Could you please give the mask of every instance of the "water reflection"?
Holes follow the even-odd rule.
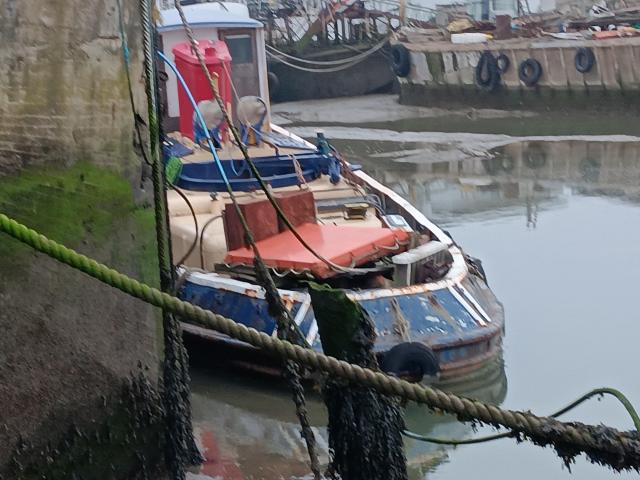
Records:
[[[524,215],[527,227],[534,228],[541,211],[565,205],[572,192],[584,195],[613,196],[633,202],[640,202],[640,144],[636,142],[593,142],[577,141],[537,141],[517,142],[493,149],[486,155],[468,156],[462,159],[442,160],[439,153],[406,155],[408,151],[424,151],[424,146],[413,145],[413,150],[407,150],[408,145],[402,145],[402,151],[397,145],[380,142],[375,151],[371,152],[371,144],[361,145],[356,141],[349,141],[350,159],[364,165],[369,172],[409,200],[431,218],[446,225],[457,224],[473,220],[502,217],[506,215]],[[394,147],[403,162],[379,161],[393,156]]]
[[[306,448],[302,439],[291,400],[284,385],[277,379],[247,373],[222,364],[213,369],[196,368],[192,372],[192,401],[195,432],[206,460],[193,478],[201,479],[221,477],[225,479],[282,479],[297,478],[309,475]],[[446,438],[465,438],[473,434],[471,427],[448,415],[435,415],[425,407],[412,404],[407,407],[405,416],[408,429],[425,435]],[[506,397],[507,385],[503,363],[500,359],[462,383],[443,385],[448,390],[497,404]],[[410,477],[414,479],[425,478],[425,474],[448,460],[449,448],[413,440],[406,439],[406,450]],[[326,430],[326,412],[318,392],[308,394],[307,405],[317,442],[321,462],[325,466],[329,458]]]
[[[640,144],[628,142],[580,141],[518,142],[487,151],[450,152],[445,146],[405,141],[333,141],[351,160],[407,198],[431,218],[448,227],[460,244],[483,259],[493,286],[508,314],[504,353],[509,371],[509,396],[503,364],[488,374],[461,385],[446,386],[463,394],[515,408],[530,408],[539,413],[550,412],[596,385],[618,386],[637,402],[640,394],[629,352],[635,351],[640,323],[634,302],[640,271]],[[308,475],[305,452],[287,390],[276,382],[224,371],[217,364],[215,370],[193,372],[193,401],[196,430],[209,459],[202,469],[201,475],[234,479],[286,479]],[[608,478],[610,473],[579,459],[571,476],[550,450],[506,440],[454,450],[415,441],[405,442],[411,477],[450,480],[460,478],[533,479],[541,478]],[[440,438],[462,438],[474,435],[470,427],[445,416],[435,416],[414,405],[406,411],[407,425],[416,432]],[[628,418],[616,405],[593,402],[567,418],[594,423],[603,422],[621,428],[629,428]],[[324,407],[316,396],[308,402],[325,463],[327,452]],[[612,274],[615,282],[601,281]]]

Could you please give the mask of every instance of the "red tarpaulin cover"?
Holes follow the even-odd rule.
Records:
[[[406,231],[377,227],[354,227],[306,223],[297,227],[297,231],[308,244],[320,255],[334,263],[343,266],[360,265],[381,257],[389,253],[401,253],[405,246],[397,247],[408,242],[409,235]],[[267,265],[282,270],[289,269],[300,270],[309,269],[318,277],[327,278],[337,273],[310,252],[288,230],[257,242],[259,252]],[[254,257],[253,252],[247,248],[240,248],[228,252],[224,263],[252,265]]]

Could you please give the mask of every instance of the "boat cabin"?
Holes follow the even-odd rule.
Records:
[[[369,287],[390,284],[400,268],[391,258],[432,239],[428,231],[414,231],[400,214],[385,211],[384,200],[353,175],[356,168],[343,161],[320,132],[314,145],[270,123],[265,47],[262,23],[250,18],[245,5],[219,2],[183,6],[185,15],[194,32],[200,54],[255,166],[273,194],[287,221],[278,214],[229,132],[196,53],[189,42],[177,10],[163,10],[160,29],[163,65],[166,73],[164,89],[166,104],[165,132],[169,132],[164,145],[165,158],[179,157],[180,170],[176,180],[176,188],[168,192],[168,199],[174,258],[177,264],[240,279],[255,280],[252,250],[248,248],[240,219],[231,204],[227,189],[231,187],[266,263],[280,279],[279,283],[295,288],[301,278],[329,279],[346,276],[349,286]],[[414,283],[425,275],[408,277],[404,269],[399,284]],[[296,233],[306,241],[306,246],[296,238]]]
[[[203,43],[203,54],[208,49],[205,56],[208,66],[218,81],[222,96],[236,114],[237,98],[250,97],[269,98],[263,24],[249,17],[248,10],[245,4],[226,2],[216,2],[188,5],[183,7],[187,20],[193,29],[196,40]],[[162,24],[158,28],[161,44],[160,48],[172,62],[192,62],[193,67],[199,69],[196,56],[191,54],[184,28],[177,10],[173,8],[161,11]],[[173,71],[165,65],[160,64],[166,74],[164,127],[166,131],[179,130],[180,108],[179,96],[180,92],[177,78]],[[203,83],[197,85],[193,94],[197,101],[199,97],[210,98],[209,86]],[[175,54],[176,47],[182,47],[183,55]],[[265,125],[269,124],[268,104]]]

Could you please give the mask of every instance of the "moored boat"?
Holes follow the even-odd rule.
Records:
[[[471,258],[442,230],[400,196],[342,158],[321,132],[313,144],[271,123],[262,25],[249,17],[241,4],[223,9],[212,4],[197,4],[183,7],[194,30],[202,54],[257,169],[288,221],[281,219],[231,138],[204,78],[175,10],[164,10],[160,31],[167,73],[165,126],[179,126],[179,131],[169,134],[164,145],[168,163],[174,165],[179,156],[182,170],[176,176],[177,190],[167,192],[174,258],[182,270],[180,297],[270,335],[275,334],[276,323],[268,311],[265,294],[255,274],[253,251],[247,246],[241,224],[226,188],[232,188],[262,257],[271,271],[287,308],[310,348],[322,349],[306,281],[311,280],[343,289],[351,299],[360,304],[375,323],[377,335],[376,348],[385,371],[418,379],[437,372],[442,378],[458,376],[477,369],[500,353],[504,322],[502,306],[489,288],[480,262]],[[183,325],[186,333],[247,349],[251,348],[223,335],[192,325]]]

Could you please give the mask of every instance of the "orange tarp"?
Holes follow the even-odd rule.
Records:
[[[299,226],[297,230],[302,237],[318,254],[340,266],[358,266],[393,252],[398,253],[403,252],[410,236],[406,231],[377,227],[352,227],[306,223]],[[337,273],[312,254],[287,230],[271,237],[258,241],[257,247],[266,264],[271,267],[281,270],[291,269],[298,270],[308,269],[319,278],[327,278]],[[253,252],[247,248],[241,248],[227,252],[224,263],[249,265],[253,263]]]

